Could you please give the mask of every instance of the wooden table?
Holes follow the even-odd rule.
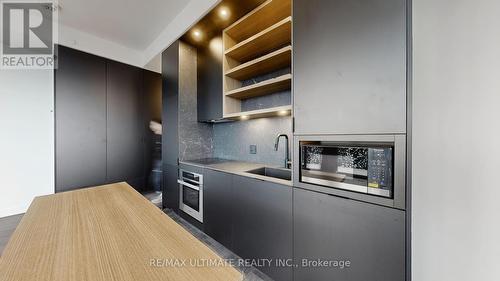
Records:
[[[35,198],[7,245],[0,260],[0,281],[110,281],[199,280],[243,280],[243,275],[231,266],[220,266],[220,257],[210,249],[125,183],[114,184],[45,196]],[[202,261],[215,261],[219,266],[208,265]]]

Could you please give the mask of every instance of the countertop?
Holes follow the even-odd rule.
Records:
[[[124,281],[147,280],[242,280],[243,275],[232,266],[190,266],[191,262],[222,261],[217,254],[147,200],[125,182],[97,187],[83,189],[35,198],[7,245],[0,260],[0,276],[2,281]],[[186,266],[165,265],[165,261],[186,261]]]
[[[258,163],[254,163],[242,161],[230,160],[218,158],[202,158],[204,159],[188,160],[180,161],[180,164],[190,165],[222,172],[224,172],[238,175],[262,180],[276,183],[284,185],[293,186],[292,181],[282,179],[259,175],[254,174],[246,172],[247,171],[264,167],[279,168],[275,166]]]

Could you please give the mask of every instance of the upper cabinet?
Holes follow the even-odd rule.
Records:
[[[291,114],[291,85],[292,81],[291,66],[292,49],[291,40],[292,19],[291,14],[291,0],[269,0],[241,18],[223,31],[223,60],[222,64],[223,76],[223,116],[230,119],[266,117],[268,116],[287,115]],[[255,104],[264,104],[265,106],[256,107]],[[261,102],[256,102],[257,98]]]
[[[406,132],[406,60],[407,56],[406,43],[406,0],[365,0],[361,1],[329,0],[293,0],[293,69],[294,77],[293,88],[295,127],[295,134],[381,134],[386,133],[397,134]]]
[[[222,72],[222,47],[218,48],[213,43],[212,48],[209,46],[204,46],[197,49],[197,114],[199,122],[212,122],[221,120],[223,118],[222,107],[222,96],[221,98],[222,80],[221,74]],[[221,42],[221,37],[220,35],[211,40],[214,42]]]

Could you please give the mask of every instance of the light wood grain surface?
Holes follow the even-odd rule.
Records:
[[[243,275],[231,266],[211,266],[201,262],[206,260],[217,261],[221,259],[214,252],[144,198],[126,183],[114,184],[40,197],[35,199],[11,238],[0,259],[0,281],[86,281],[191,280],[242,280]],[[153,259],[164,261],[185,261],[186,266],[167,266]]]

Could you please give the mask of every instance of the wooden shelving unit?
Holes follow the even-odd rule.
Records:
[[[263,109],[250,111],[227,114],[225,118],[235,120],[244,120],[251,119],[268,117],[285,116],[289,116],[291,113],[292,108],[290,104],[286,106],[282,106]]]
[[[239,80],[244,80],[260,75],[271,72],[271,71],[283,68],[291,65],[292,49],[290,45],[273,52],[248,62],[244,63],[229,70],[224,74],[231,78]]]
[[[268,0],[224,30],[223,35],[223,47],[224,51],[223,62],[223,98],[224,118],[237,119],[244,115],[252,118],[276,116],[278,112],[291,114],[291,106],[286,104],[287,109],[276,107],[247,112],[241,112],[241,101],[250,98],[267,95],[286,90],[291,89],[292,75],[287,74],[272,78],[247,86],[243,86],[245,81],[277,70],[284,69],[291,66],[291,58],[292,54],[291,37],[292,20],[291,13],[291,0]]]
[[[288,17],[253,36],[241,42],[226,50],[224,54],[238,61],[247,61],[287,44],[291,42],[291,17]]]
[[[291,81],[292,77],[290,73],[279,77],[269,79],[264,81],[244,87],[239,88],[225,93],[225,96],[227,96],[238,99],[245,99],[253,97],[261,96],[266,95],[270,93],[281,91],[291,88]]]
[[[227,35],[235,41],[240,42],[254,35],[285,18],[291,16],[291,0],[268,0],[252,11],[234,23],[225,30],[226,35]]]

